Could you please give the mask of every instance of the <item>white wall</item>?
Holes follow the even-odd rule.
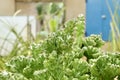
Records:
[[[10,31],[13,27],[15,29],[17,33],[20,33],[22,31],[21,35],[24,39],[25,41],[27,38],[27,27],[26,29],[27,25],[26,26],[27,22],[27,17],[25,16],[18,16],[14,17],[8,16],[0,16],[0,55],[4,55],[8,54],[8,52],[12,49],[12,45],[13,45],[16,38],[16,36]],[[30,16],[29,19],[29,21],[31,25],[31,32],[35,38],[36,34],[36,20],[34,16]],[[3,46],[4,39],[6,38],[7,35],[7,41],[5,41],[4,48],[3,47],[1,51],[1,46]]]

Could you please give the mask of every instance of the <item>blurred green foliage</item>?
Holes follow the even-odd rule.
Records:
[[[38,35],[45,36],[45,37],[48,36],[48,33],[57,31],[59,29],[63,26],[64,20],[64,16],[65,18],[64,13],[64,4],[62,3],[38,3],[36,8],[38,13],[38,18],[40,22],[40,27],[41,29],[39,33],[38,34]],[[40,34],[44,32],[46,34],[42,35],[44,34]]]
[[[8,60],[4,62],[4,67],[0,72],[0,80],[48,80],[114,80],[114,78],[118,78],[119,80],[120,74],[120,57],[119,53],[105,52],[103,52],[100,48],[104,43],[104,42],[99,35],[92,35],[88,37],[84,37],[85,31],[85,21],[84,16],[80,16],[76,18],[69,21],[64,24],[64,29],[59,30],[52,33],[44,40],[38,43],[34,42],[30,44],[29,49],[27,49],[31,52],[26,52],[27,54],[25,55],[22,53],[13,57]],[[85,56],[87,60],[83,59]],[[5,60],[5,58],[2,59]]]
[[[111,16],[111,20],[110,24],[111,28],[111,37],[112,45],[111,46],[113,51],[119,51],[120,53],[120,21],[119,23],[120,19],[120,7],[119,9],[120,5],[120,1],[116,0],[111,1],[114,3],[112,4],[113,6],[114,7],[110,6],[110,5],[108,0],[106,0],[109,11]],[[114,9],[114,10],[113,11],[113,9]]]

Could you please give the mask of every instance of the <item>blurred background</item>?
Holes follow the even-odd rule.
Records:
[[[52,32],[54,32],[64,27],[64,23],[69,20],[73,18],[75,18],[80,14],[84,15],[85,17],[85,36],[89,36],[92,34],[97,34],[101,35],[103,40],[106,41],[107,47],[106,46],[102,49],[107,49],[111,50],[111,48],[109,48],[109,42],[111,42],[115,49],[120,47],[119,43],[119,39],[120,31],[119,33],[120,27],[120,1],[116,0],[103,0],[105,1],[97,0],[99,1],[93,0],[1,0],[0,3],[0,54],[3,55],[4,55],[11,52],[12,53],[18,50],[13,50],[17,48],[19,50],[23,49],[23,51],[27,50],[31,42],[38,42],[41,40],[43,40],[48,37],[48,33],[49,34]],[[22,46],[26,47],[26,49],[21,48]],[[13,51],[13,52],[11,51],[12,49]]]
[[[28,15],[30,16],[34,16],[38,15],[37,12],[36,7],[39,3],[48,4],[52,2],[53,3],[63,3],[65,7],[66,11],[65,10],[66,20],[67,20],[77,16],[77,15],[83,13],[81,14],[85,14],[85,0],[1,0],[0,3],[0,16],[12,16],[16,11],[20,9],[22,10],[21,13],[19,13],[20,16],[24,16]]]
[[[76,17],[80,14],[84,14],[85,16],[85,0],[1,0],[0,3],[0,54],[2,55],[6,55],[11,52],[12,54],[19,50],[21,51],[23,47],[24,44],[26,48],[25,50],[23,48],[23,51],[25,51],[31,42],[38,41],[44,39],[48,36],[49,33],[54,32],[62,27],[65,21],[69,20]]]

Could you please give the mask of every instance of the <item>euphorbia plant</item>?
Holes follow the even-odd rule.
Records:
[[[90,71],[92,75],[93,76],[97,78],[97,80],[115,80],[113,79],[120,75],[120,54],[118,53],[107,53],[99,57],[98,58],[91,61],[91,67]]]
[[[91,80],[98,79],[97,76],[94,75],[92,71],[93,70],[91,66],[92,64],[90,63],[91,59],[93,59],[97,60],[101,54],[102,53],[100,49],[99,48],[103,43],[103,42],[100,36],[94,35],[91,36],[86,38],[84,36],[84,18],[85,17],[81,16],[76,19],[71,20],[66,23],[63,30],[60,30],[51,34],[50,34],[48,38],[42,42],[38,44],[35,44],[35,43],[30,46],[32,54],[28,55],[29,56],[22,55],[14,57],[9,61],[6,64],[6,70],[5,68],[6,75],[2,74],[5,72],[3,70],[0,74],[0,79],[3,80],[8,80],[12,78],[16,79],[17,80]],[[83,56],[86,56],[87,60],[87,61],[82,59]],[[102,60],[101,63],[102,64],[103,64]],[[97,65],[95,61],[94,64],[96,64]],[[99,73],[100,72],[96,73],[99,74]],[[16,77],[17,75],[17,79]]]

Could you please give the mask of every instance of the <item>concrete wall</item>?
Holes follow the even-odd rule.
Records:
[[[85,0],[65,0],[66,10],[66,20],[76,17],[80,14],[81,14],[81,13],[85,15]]]
[[[39,1],[46,2],[61,2],[63,0],[15,0],[18,2],[34,2],[32,1],[37,2],[41,2]]]
[[[13,15],[15,13],[15,9],[16,11],[20,9],[21,9],[21,13],[18,14],[20,15],[37,15],[36,8],[35,10],[36,6],[37,3],[33,2],[16,2],[15,4],[15,0],[0,0],[0,16],[4,16]],[[63,0],[65,1],[66,11],[66,20],[73,18],[77,16],[82,13],[83,14],[85,15],[85,0]]]
[[[33,2],[16,2],[16,10],[20,10],[19,9],[22,11],[18,14],[21,15],[35,15],[33,16],[37,15],[36,6],[37,3]]]
[[[85,15],[85,0],[65,0],[65,4],[66,8],[65,6],[66,10],[66,15],[65,13],[66,17],[66,20],[76,17],[80,14],[81,14],[81,13]],[[29,3],[20,2],[16,2],[16,8],[17,10],[20,9],[23,11],[19,14],[22,15],[28,15],[26,14],[31,15],[37,15],[36,9],[35,8],[37,3],[32,3],[34,2],[31,3],[27,2]]]
[[[13,15],[15,11],[15,1],[13,0],[0,0],[0,16],[4,16]]]

